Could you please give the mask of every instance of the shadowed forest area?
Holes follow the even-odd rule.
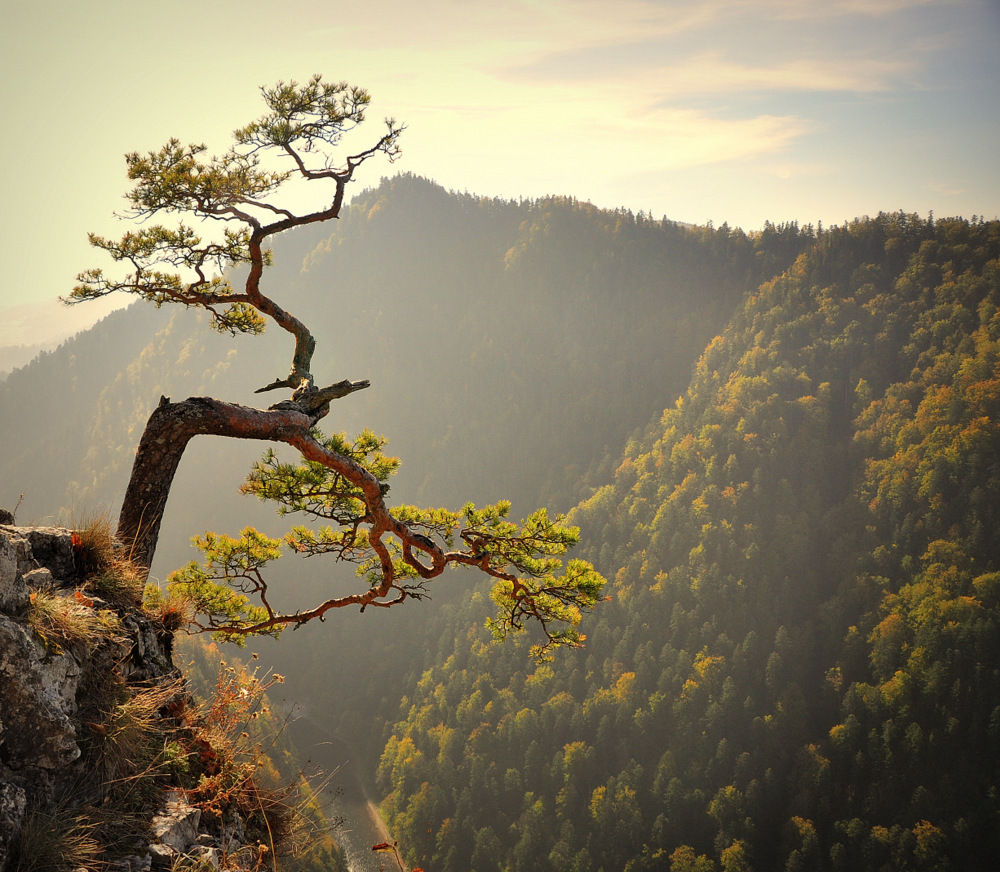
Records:
[[[359,195],[336,225],[301,229],[277,242],[268,281],[318,336],[314,369],[325,378],[371,379],[372,388],[336,404],[326,429],[383,433],[403,464],[392,490],[393,501],[449,505],[511,499],[515,518],[537,504],[565,513],[582,530],[578,552],[610,580],[610,598],[583,622],[587,645],[539,666],[528,657],[529,638],[490,643],[484,584],[458,572],[436,586],[432,600],[387,611],[348,612],[255,646],[263,661],[286,674],[285,692],[350,748],[408,862],[437,872],[992,869],[1000,847],[1000,267],[1000,222],[885,214],[830,228],[770,225],[759,231],[688,226],[563,199],[511,202],[448,192],[425,179],[403,174]],[[209,333],[194,313],[135,306],[116,313],[0,382],[0,502],[26,523],[117,510],[143,424],[161,396],[223,395],[252,406],[251,389],[284,368],[286,337],[230,338]],[[206,530],[233,533],[250,523],[273,535],[283,528],[268,508],[236,493],[260,446],[208,438],[192,443],[171,493],[152,576],[160,579],[193,557],[188,537]],[[291,609],[347,582],[338,567],[283,560],[271,589]]]

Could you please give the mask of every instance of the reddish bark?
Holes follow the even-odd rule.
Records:
[[[265,411],[206,397],[193,397],[174,404],[163,396],[149,419],[139,444],[119,518],[117,536],[134,562],[148,569],[153,560],[162,519],[172,482],[188,442],[196,435],[211,435],[285,443],[298,446],[306,441],[315,443],[308,431],[327,413],[331,400],[367,387],[369,382],[345,382],[323,389],[309,391],[297,400],[283,402]],[[359,466],[355,474],[368,475]]]

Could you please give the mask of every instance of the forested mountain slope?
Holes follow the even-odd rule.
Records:
[[[727,227],[692,228],[622,212],[605,212],[566,198],[516,203],[449,193],[425,179],[401,175],[361,194],[335,225],[306,228],[278,240],[265,286],[313,329],[319,342],[313,368],[321,380],[369,378],[373,387],[336,404],[324,426],[354,434],[366,426],[386,435],[404,463],[391,494],[398,501],[451,505],[511,498],[519,515],[542,504],[566,510],[612,473],[615,455],[629,434],[684,391],[697,356],[751,288],[784,270],[813,239],[811,228],[784,225],[751,235]],[[253,339],[213,335],[191,311],[133,305],[11,375],[0,387],[0,501],[12,508],[24,492],[18,516],[23,521],[117,509],[144,422],[160,398],[207,394],[253,405],[275,400],[252,392],[286,371],[289,340],[278,330]],[[381,748],[377,716],[393,718],[401,687],[426,654],[426,620],[469,581],[460,574],[436,587],[433,604],[353,615],[290,635],[260,651],[289,675],[288,691],[351,740],[369,742],[373,773]],[[187,539],[205,528],[232,533],[251,522],[274,534],[282,529],[269,508],[235,493],[260,445],[206,438],[188,447],[169,501],[152,576],[160,578],[192,557]],[[271,589],[288,606],[309,604],[339,576],[312,561],[297,570],[276,566],[284,583]]]
[[[725,228],[690,228],[560,199],[517,203],[449,193],[421,177],[398,176],[359,196],[336,225],[305,228],[278,240],[266,286],[313,328],[319,342],[314,367],[323,378],[370,378],[373,388],[337,405],[326,426],[351,432],[366,426],[386,434],[405,464],[396,486],[411,501],[442,502],[512,498],[519,509],[541,500],[567,508],[577,501],[582,476],[593,459],[614,452],[632,430],[685,388],[693,361],[749,288],[782,271],[811,240],[811,231],[788,224],[753,237]],[[41,516],[84,506],[111,506],[121,495],[141,428],[160,396],[209,394],[255,405],[273,400],[252,392],[284,371],[288,340],[277,330],[255,339],[216,336],[190,311],[133,305],[14,373],[0,387],[0,501],[13,502],[23,490],[25,516]],[[225,455],[196,444],[177,486],[233,492],[257,446],[228,446]],[[184,540],[201,518],[196,514],[166,528]],[[42,501],[42,493],[55,494],[61,502]]]
[[[475,626],[483,603],[469,602],[438,632],[439,654],[405,698],[379,772],[393,831],[425,868],[444,870],[734,870],[993,869],[1000,846],[1000,347],[1000,224],[884,215],[824,232],[785,274],[755,291],[701,357],[685,395],[626,449],[612,481],[573,512],[591,557],[614,582],[614,596],[591,621],[588,647],[533,670],[513,647],[496,649]]]
[[[518,514],[541,504],[574,511],[587,556],[613,581],[613,597],[588,621],[588,646],[536,669],[521,644],[491,647],[481,626],[486,607],[461,573],[434,592],[434,601],[384,613],[342,614],[260,649],[288,677],[289,694],[376,764],[394,834],[423,868],[439,870],[852,869],[986,868],[998,851],[997,762],[1000,758],[998,502],[1000,226],[888,214],[830,230],[768,225],[762,232],[687,227],[561,199],[515,203],[449,193],[423,179],[402,175],[360,195],[335,227],[310,228],[279,242],[268,285],[318,336],[314,369],[321,380],[370,378],[372,388],[335,404],[326,428],[383,432],[404,462],[392,495],[398,501],[458,505],[512,497]],[[256,405],[253,390],[285,372],[284,336],[234,340],[212,334],[192,314],[134,305],[0,383],[0,506],[25,493],[19,521],[111,506],[120,498],[142,426],[159,397],[207,394]],[[259,445],[207,439],[188,448],[167,510],[154,577],[190,559],[187,537],[205,529],[234,533],[247,522],[280,532],[268,509],[234,493]],[[290,604],[308,604],[338,578],[313,561],[272,589]]]
[[[425,179],[400,175],[360,195],[335,225],[304,228],[278,240],[265,286],[312,329],[319,342],[312,366],[320,380],[369,378],[373,387],[336,404],[324,426],[354,434],[366,426],[386,435],[404,464],[391,493],[395,501],[457,506],[511,498],[518,516],[540,505],[566,510],[612,473],[614,457],[629,434],[685,389],[696,357],[749,290],[786,268],[812,240],[812,229],[786,225],[751,235],[728,228],[692,228],[561,199],[514,203],[449,193]],[[132,306],[12,374],[0,387],[0,502],[13,508],[21,492],[20,522],[117,510],[144,422],[160,398],[207,394],[250,405],[275,401],[252,392],[286,371],[289,340],[278,330],[257,338],[218,336],[183,308]],[[424,657],[426,619],[470,581],[461,573],[435,587],[433,604],[340,617],[326,626],[303,629],[260,651],[289,676],[288,691],[351,738],[377,743],[376,712],[392,719],[402,682]],[[237,486],[262,447],[208,437],[189,445],[168,502],[152,576],[160,579],[193,557],[188,537],[205,529],[234,533],[250,522],[275,535],[284,529],[269,507],[237,494]],[[311,560],[294,570],[287,559],[274,569],[283,581],[271,591],[285,607],[309,605],[344,577]],[[373,772],[381,745],[369,751]],[[382,656],[365,656],[376,645]]]

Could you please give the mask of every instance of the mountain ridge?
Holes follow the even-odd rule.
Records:
[[[768,224],[761,232],[689,227],[557,198],[521,204],[449,193],[427,180],[402,175],[360,195],[332,232],[313,229],[276,247],[274,281],[321,335],[316,367],[333,377],[372,378],[373,388],[332,413],[335,429],[372,425],[404,459],[399,498],[440,503],[513,497],[517,508],[547,502],[581,525],[584,554],[614,581],[613,599],[592,617],[587,648],[530,671],[520,642],[494,649],[485,639],[482,592],[443,584],[430,609],[340,618],[335,635],[309,629],[264,651],[317,712],[353,742],[378,775],[391,828],[413,863],[444,869],[851,869],[988,868],[991,768],[976,769],[962,747],[992,748],[998,617],[992,532],[996,529],[1000,224],[887,213],[826,229]],[[130,314],[59,354],[14,374],[0,389],[0,410],[49,394],[86,424],[82,433],[47,435],[0,472],[6,487],[16,474],[72,482],[61,499],[113,500],[148,408],[160,394],[219,393],[238,401],[282,370],[283,336],[231,345],[182,312]],[[276,525],[263,509],[230,496],[255,447],[206,442],[186,456],[165,521],[159,575],[186,559],[176,544],[206,526]],[[325,584],[310,567],[288,573],[288,594],[306,595]],[[114,360],[87,361],[83,349],[108,346],[126,334]],[[967,781],[968,802],[932,751]],[[21,445],[12,428],[0,414],[0,442]]]

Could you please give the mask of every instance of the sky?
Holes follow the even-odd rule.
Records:
[[[371,160],[361,170],[357,191],[401,170],[432,178],[448,189],[511,199],[558,195],[686,222],[761,228],[765,221],[838,224],[866,214],[902,210],[924,215],[1000,217],[1000,0],[421,0],[377,0],[369,5],[330,0],[170,0],[95,0],[91,2],[0,0],[2,95],[0,255],[6,268],[0,291],[0,344],[38,342],[56,319],[36,316],[73,287],[76,274],[103,261],[86,241],[87,230],[117,237],[127,229],[112,216],[123,207],[125,152],[156,150],[172,136],[223,152],[234,129],[263,114],[258,87],[317,74],[365,87],[373,94],[366,129],[377,138],[385,115],[406,123],[402,155],[395,164]]]

